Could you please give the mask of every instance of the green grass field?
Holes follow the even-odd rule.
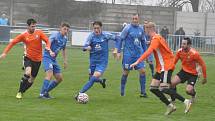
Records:
[[[68,53],[69,69],[63,70],[64,80],[58,87],[51,92],[51,95],[55,97],[55,99],[47,100],[38,99],[40,88],[43,82],[44,72],[42,66],[33,86],[24,94],[24,98],[20,100],[16,100],[15,96],[17,92],[20,80],[23,73],[21,69],[22,65],[22,48],[18,45],[11,50],[6,58],[0,61],[0,121],[215,121],[215,102],[214,104],[215,97],[215,82],[213,77],[215,65],[214,60],[215,60],[215,56],[203,56],[207,66],[208,82],[205,86],[198,82],[196,86],[198,95],[197,102],[193,105],[190,113],[186,115],[184,113],[184,104],[178,101],[176,104],[178,110],[169,116],[163,116],[166,109],[165,105],[160,102],[156,97],[149,92],[149,84],[151,79],[149,70],[147,65],[147,92],[150,98],[139,98],[139,89],[138,72],[132,71],[129,76],[126,88],[126,97],[120,97],[121,62],[117,62],[110,54],[109,65],[104,75],[104,77],[108,79],[107,84],[107,88],[103,89],[100,84],[95,84],[87,93],[90,98],[89,102],[86,104],[79,104],[74,100],[74,96],[82,87],[86,82],[88,78],[88,52],[84,53],[79,49],[68,49]],[[181,84],[178,89],[179,92],[186,97],[189,98],[185,93],[185,84]],[[5,45],[0,45],[0,51],[2,51]],[[62,65],[62,59],[58,57],[60,65]],[[179,70],[178,66],[173,75]]]

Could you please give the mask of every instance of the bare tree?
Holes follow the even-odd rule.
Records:
[[[158,3],[159,6],[170,7],[174,7],[181,8],[186,4],[191,4],[192,6],[193,13],[194,12],[198,12],[199,8],[198,10],[199,4],[199,0],[160,0]]]

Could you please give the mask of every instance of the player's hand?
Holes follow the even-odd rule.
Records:
[[[68,66],[68,65],[67,61],[64,61],[64,68],[65,70]]]
[[[55,57],[55,53],[54,52],[50,50],[49,52],[52,57]]]
[[[131,68],[133,68],[138,64],[137,60],[136,62],[130,65]]]
[[[207,79],[205,78],[202,80],[202,84],[206,84],[207,83]]]
[[[0,60],[5,58],[6,56],[5,52],[4,54],[3,52],[0,56]]]
[[[89,51],[92,49],[91,46],[89,46],[84,48]]]

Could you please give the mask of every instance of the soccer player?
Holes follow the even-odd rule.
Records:
[[[50,44],[48,38],[41,30],[37,30],[35,29],[36,25],[36,21],[33,19],[28,19],[27,22],[27,31],[19,35],[12,40],[4,50],[2,54],[0,55],[0,59],[1,59],[5,58],[10,49],[16,44],[20,42],[23,42],[26,46],[26,48],[27,52],[25,57],[24,60],[25,71],[23,77],[21,78],[19,90],[16,96],[17,99],[21,99],[23,95],[24,92],[31,87],[38,73],[42,58],[42,42],[43,40],[46,44],[46,49],[50,54],[50,55],[54,56],[54,54],[50,49]]]
[[[176,107],[165,97],[164,93],[166,93],[170,95],[174,95],[177,99],[184,102],[186,107],[184,108],[187,110],[189,110],[190,106],[190,101],[186,99],[186,100],[181,96],[174,91],[175,90],[170,89],[171,76],[174,69],[174,56],[171,50],[168,46],[167,43],[164,38],[157,34],[155,28],[155,23],[151,22],[149,22],[149,23],[145,25],[146,29],[146,33],[152,38],[151,41],[150,45],[146,52],[134,63],[130,65],[130,67],[134,67],[144,60],[145,59],[146,59],[153,51],[156,62],[156,72],[151,82],[150,89],[150,91],[156,95],[163,103],[167,105],[167,110],[165,114],[165,115],[169,115],[170,114],[176,110]]]
[[[207,83],[206,66],[203,60],[200,55],[195,49],[191,47],[192,43],[190,38],[184,38],[182,41],[181,48],[177,51],[175,59],[174,64],[177,64],[178,60],[181,60],[182,64],[181,65],[182,68],[177,74],[171,81],[171,86],[176,89],[176,87],[179,83],[183,83],[187,81],[186,93],[192,96],[191,101],[193,102],[196,96],[196,92],[194,86],[195,88],[196,81],[198,77],[198,73],[197,69],[200,68],[197,66],[201,66],[203,75],[202,85],[203,84]],[[176,100],[174,99],[176,98],[172,97],[172,101]]]
[[[63,79],[60,66],[59,67],[58,63],[56,59],[58,54],[62,49],[62,53],[64,62],[64,69],[66,69],[67,65],[66,47],[67,40],[68,40],[67,36],[69,31],[70,25],[67,23],[62,23],[60,27],[60,30],[52,33],[49,38],[51,45],[51,50],[56,54],[54,55],[56,56],[52,57],[49,52],[45,49],[43,55],[43,66],[46,74],[40,94],[40,98],[49,99],[51,98],[49,94],[50,91],[56,87],[59,83],[63,81]],[[51,82],[52,76],[54,76],[56,80],[52,80]]]
[[[124,96],[125,94],[125,88],[128,76],[130,71],[134,69],[132,68],[130,68],[130,64],[134,63],[139,57],[143,54],[147,47],[146,48],[145,37],[144,29],[143,27],[139,25],[139,15],[137,14],[133,14],[132,19],[132,23],[125,26],[121,33],[120,38],[121,42],[120,40],[119,45],[117,49],[117,58],[119,59],[121,55],[120,53],[121,53],[122,42],[124,41],[123,54],[122,65],[123,69],[123,73],[121,77],[121,96]],[[145,89],[146,78],[145,75],[145,67],[144,62],[142,62],[135,66],[135,70],[138,70],[139,72],[140,91],[140,97],[147,97],[147,95]]]
[[[106,84],[105,81],[100,79],[100,78],[106,69],[106,68],[108,64],[108,52],[109,54],[108,46],[108,42],[109,40],[113,40],[117,42],[117,38],[113,35],[109,33],[105,32],[102,31],[102,22],[98,21],[94,21],[96,22],[93,22],[93,31],[88,37],[84,45],[83,50],[84,51],[89,51],[90,53],[90,63],[89,68],[91,75],[88,81],[80,91],[79,93],[84,93],[88,90],[93,86],[94,82],[99,82],[105,89]],[[78,94],[75,98],[77,99]]]

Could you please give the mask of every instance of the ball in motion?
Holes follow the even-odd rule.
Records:
[[[86,104],[89,100],[89,96],[85,93],[79,93],[78,98],[77,96],[77,101],[82,104]]]

